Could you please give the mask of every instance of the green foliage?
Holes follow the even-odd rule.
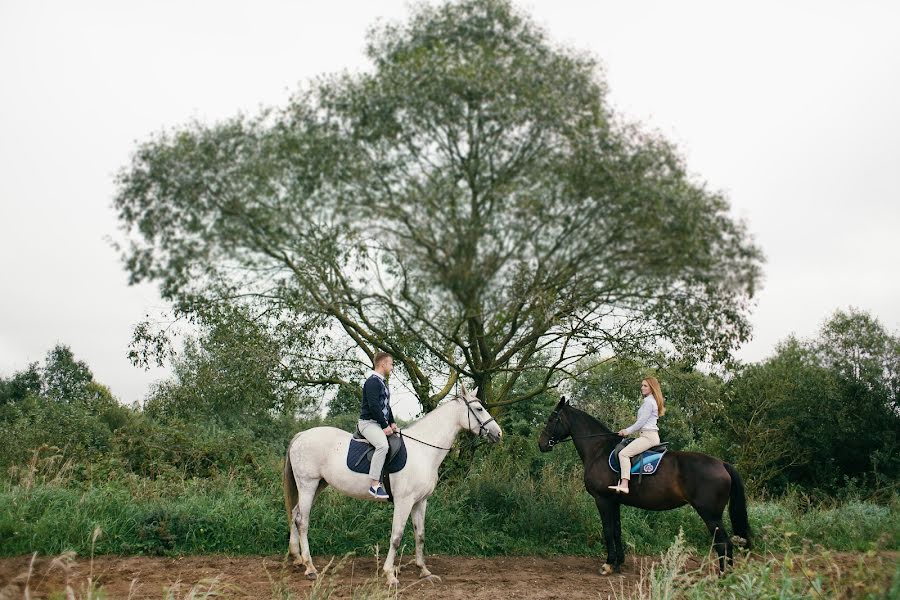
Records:
[[[730,444],[724,451],[747,474],[750,486],[772,486],[783,490],[792,471],[805,469],[822,484],[835,483],[833,463],[835,457],[834,436],[829,432],[835,421],[822,418],[827,414],[834,416],[833,411],[842,411],[839,383],[833,372],[819,365],[814,354],[796,340],[790,339],[777,347],[775,356],[761,363],[747,366],[726,387],[727,408],[725,422],[729,429]]]
[[[42,376],[37,363],[31,363],[25,370],[16,373],[8,379],[0,378],[0,408],[4,405],[22,400],[30,396],[35,396],[40,394],[42,386]]]
[[[93,381],[93,375],[86,363],[76,360],[70,348],[66,346],[58,345],[48,354],[43,372],[44,391],[47,396],[57,401],[67,402],[80,400],[86,398],[89,393],[88,387]]]
[[[660,378],[668,412],[659,422],[662,437],[676,449],[701,451],[736,464],[752,491],[781,494],[794,485],[823,497],[847,491],[889,495],[895,491],[900,471],[900,416],[892,391],[895,384],[899,337],[889,335],[868,313],[838,311],[824,324],[819,337],[804,342],[791,337],[778,345],[773,356],[758,363],[739,366],[725,379],[658,356],[654,368],[647,368],[646,361],[622,356],[581,365],[581,375],[571,388],[572,401],[615,430],[634,422],[640,379],[652,374]]]
[[[283,387],[273,347],[261,331],[221,321],[219,329],[208,331],[183,354],[176,378],[156,391],[144,410],[122,407],[71,353],[53,350],[44,368],[34,365],[0,382],[5,399],[0,408],[0,555],[36,551],[51,554],[70,548],[85,553],[89,532],[99,524],[105,533],[96,551],[156,554],[208,552],[272,553],[283,551],[287,540],[279,475],[286,445],[296,431],[322,423],[319,418],[299,419],[291,386]],[[871,319],[862,314],[859,329],[838,312],[839,329],[827,322],[820,339],[804,342],[788,338],[768,361],[744,367],[727,380],[660,359],[652,369],[639,359],[623,357],[585,365],[572,393],[573,401],[615,428],[633,420],[639,380],[653,373],[661,379],[669,413],[661,420],[663,436],[686,448],[710,452],[732,461],[761,494],[748,505],[757,548],[764,552],[790,553],[797,543],[837,550],[900,550],[895,450],[897,423],[890,394],[893,371],[837,362],[838,349],[854,346],[833,331],[870,331]],[[557,397],[547,392],[494,409],[506,433],[502,444],[484,445],[463,435],[441,468],[439,485],[429,504],[429,551],[452,554],[599,554],[603,544],[595,506],[583,488],[581,463],[571,445],[561,445],[547,455],[539,452],[535,441]],[[312,545],[324,553],[368,552],[384,542],[391,520],[390,508],[361,503],[326,490],[313,510]],[[663,552],[683,529],[685,544],[702,553],[709,548],[708,532],[690,507],[661,512],[622,510],[624,541],[635,553]],[[349,430],[356,422],[356,393],[348,388],[332,410],[344,403],[354,412],[335,412],[326,422]],[[510,389],[531,390],[539,372],[521,373]],[[817,461],[802,460],[804,448],[815,448]],[[230,355],[239,347],[245,348],[240,361]],[[504,387],[509,381],[499,376],[493,383]],[[778,500],[759,498],[783,491]],[[827,494],[840,495],[844,501],[828,500]],[[403,542],[412,549],[411,532]],[[52,372],[52,387],[43,376]]]
[[[856,479],[869,488],[895,489],[900,471],[900,417],[892,391],[896,375],[891,365],[900,360],[900,338],[888,334],[878,322],[866,313],[837,311],[824,325],[818,339],[804,342],[791,338],[778,346],[774,356],[760,363],[746,366],[727,384],[724,398],[726,406],[724,422],[729,430],[722,452],[724,457],[734,460],[753,486],[777,492],[785,490],[790,483],[832,495]]]
[[[108,455],[114,443],[115,432],[127,424],[134,412],[119,404],[107,387],[95,381],[89,368],[84,362],[76,360],[71,350],[66,346],[58,345],[48,353],[44,368],[33,363],[7,380],[0,378],[0,389],[5,401],[0,403],[0,475],[14,468],[22,469],[29,461],[36,450],[50,451],[61,464],[69,463],[71,470],[88,477],[93,463]]]
[[[283,363],[281,349],[264,326],[252,319],[246,310],[224,309],[205,313],[201,337],[185,341],[182,353],[173,363],[174,378],[158,385],[145,402],[145,413],[152,418],[161,421],[179,419],[195,422],[213,420],[227,427],[256,427],[261,431],[267,430],[272,419],[280,415],[296,416],[321,404],[315,399],[299,393],[290,368]]]
[[[347,414],[358,416],[361,408],[361,386],[356,386],[344,384],[339,386],[336,395],[328,404],[327,416],[330,417]]]

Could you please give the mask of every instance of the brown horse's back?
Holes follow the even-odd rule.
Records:
[[[629,495],[616,495],[610,491],[622,504],[649,510],[669,510],[688,504],[696,508],[701,507],[708,510],[723,510],[728,500],[731,480],[721,460],[698,452],[668,451],[663,459],[656,473],[648,476],[632,475]]]

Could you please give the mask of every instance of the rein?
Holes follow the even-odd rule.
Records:
[[[453,448],[446,448],[434,445],[424,441],[418,439],[412,436],[404,434],[401,429],[399,433],[401,439],[408,439],[412,440],[433,448],[448,451]]]
[[[616,433],[610,432],[608,433],[600,433],[587,435],[583,436],[576,437],[567,437],[561,440],[557,440],[548,437],[548,446],[552,447],[556,445],[567,441],[571,441],[589,438],[605,436],[612,436],[623,437]]]
[[[548,446],[551,448],[556,445],[564,442],[597,437],[610,436],[622,437],[618,433],[610,432],[591,434],[576,437],[569,435],[559,440],[550,435],[548,429],[558,421],[561,415],[560,411],[558,408],[551,417],[544,429],[543,433],[547,434],[548,442]]]
[[[474,417],[479,426],[478,438],[485,437],[486,426],[490,423],[496,420],[492,417],[486,421],[482,421],[474,411],[471,406],[472,402],[480,402],[477,400],[471,402],[463,397],[461,397],[468,409],[467,418],[470,425],[469,429],[471,432],[471,418]],[[405,435],[401,430],[399,433],[402,439],[407,438],[433,448],[446,451],[453,449],[451,448],[445,448],[440,446],[434,445],[409,435]]]

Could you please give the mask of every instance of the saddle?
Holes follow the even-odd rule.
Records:
[[[652,447],[644,451],[640,454],[632,458],[631,469],[631,474],[647,475],[651,475],[656,472],[663,457],[668,450],[668,442],[665,442]],[[609,455],[609,466],[616,473],[620,473],[619,453],[624,447],[634,441],[633,437],[621,441]]]
[[[400,471],[405,467],[407,460],[407,451],[402,435],[395,434],[387,437],[389,448],[382,473],[382,481],[389,496],[389,501],[393,502],[393,496],[391,491],[389,474]],[[349,445],[346,464],[349,469],[355,473],[368,474],[375,448],[361,434],[358,429],[354,433]]]

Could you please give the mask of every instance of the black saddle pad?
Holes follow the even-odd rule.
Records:
[[[353,472],[365,474],[369,472],[374,448],[365,438],[359,439],[356,433],[350,442],[347,457],[347,465]],[[395,435],[388,436],[389,448],[388,456],[385,462],[385,472],[394,473],[403,469],[407,461],[407,450],[401,435]]]

